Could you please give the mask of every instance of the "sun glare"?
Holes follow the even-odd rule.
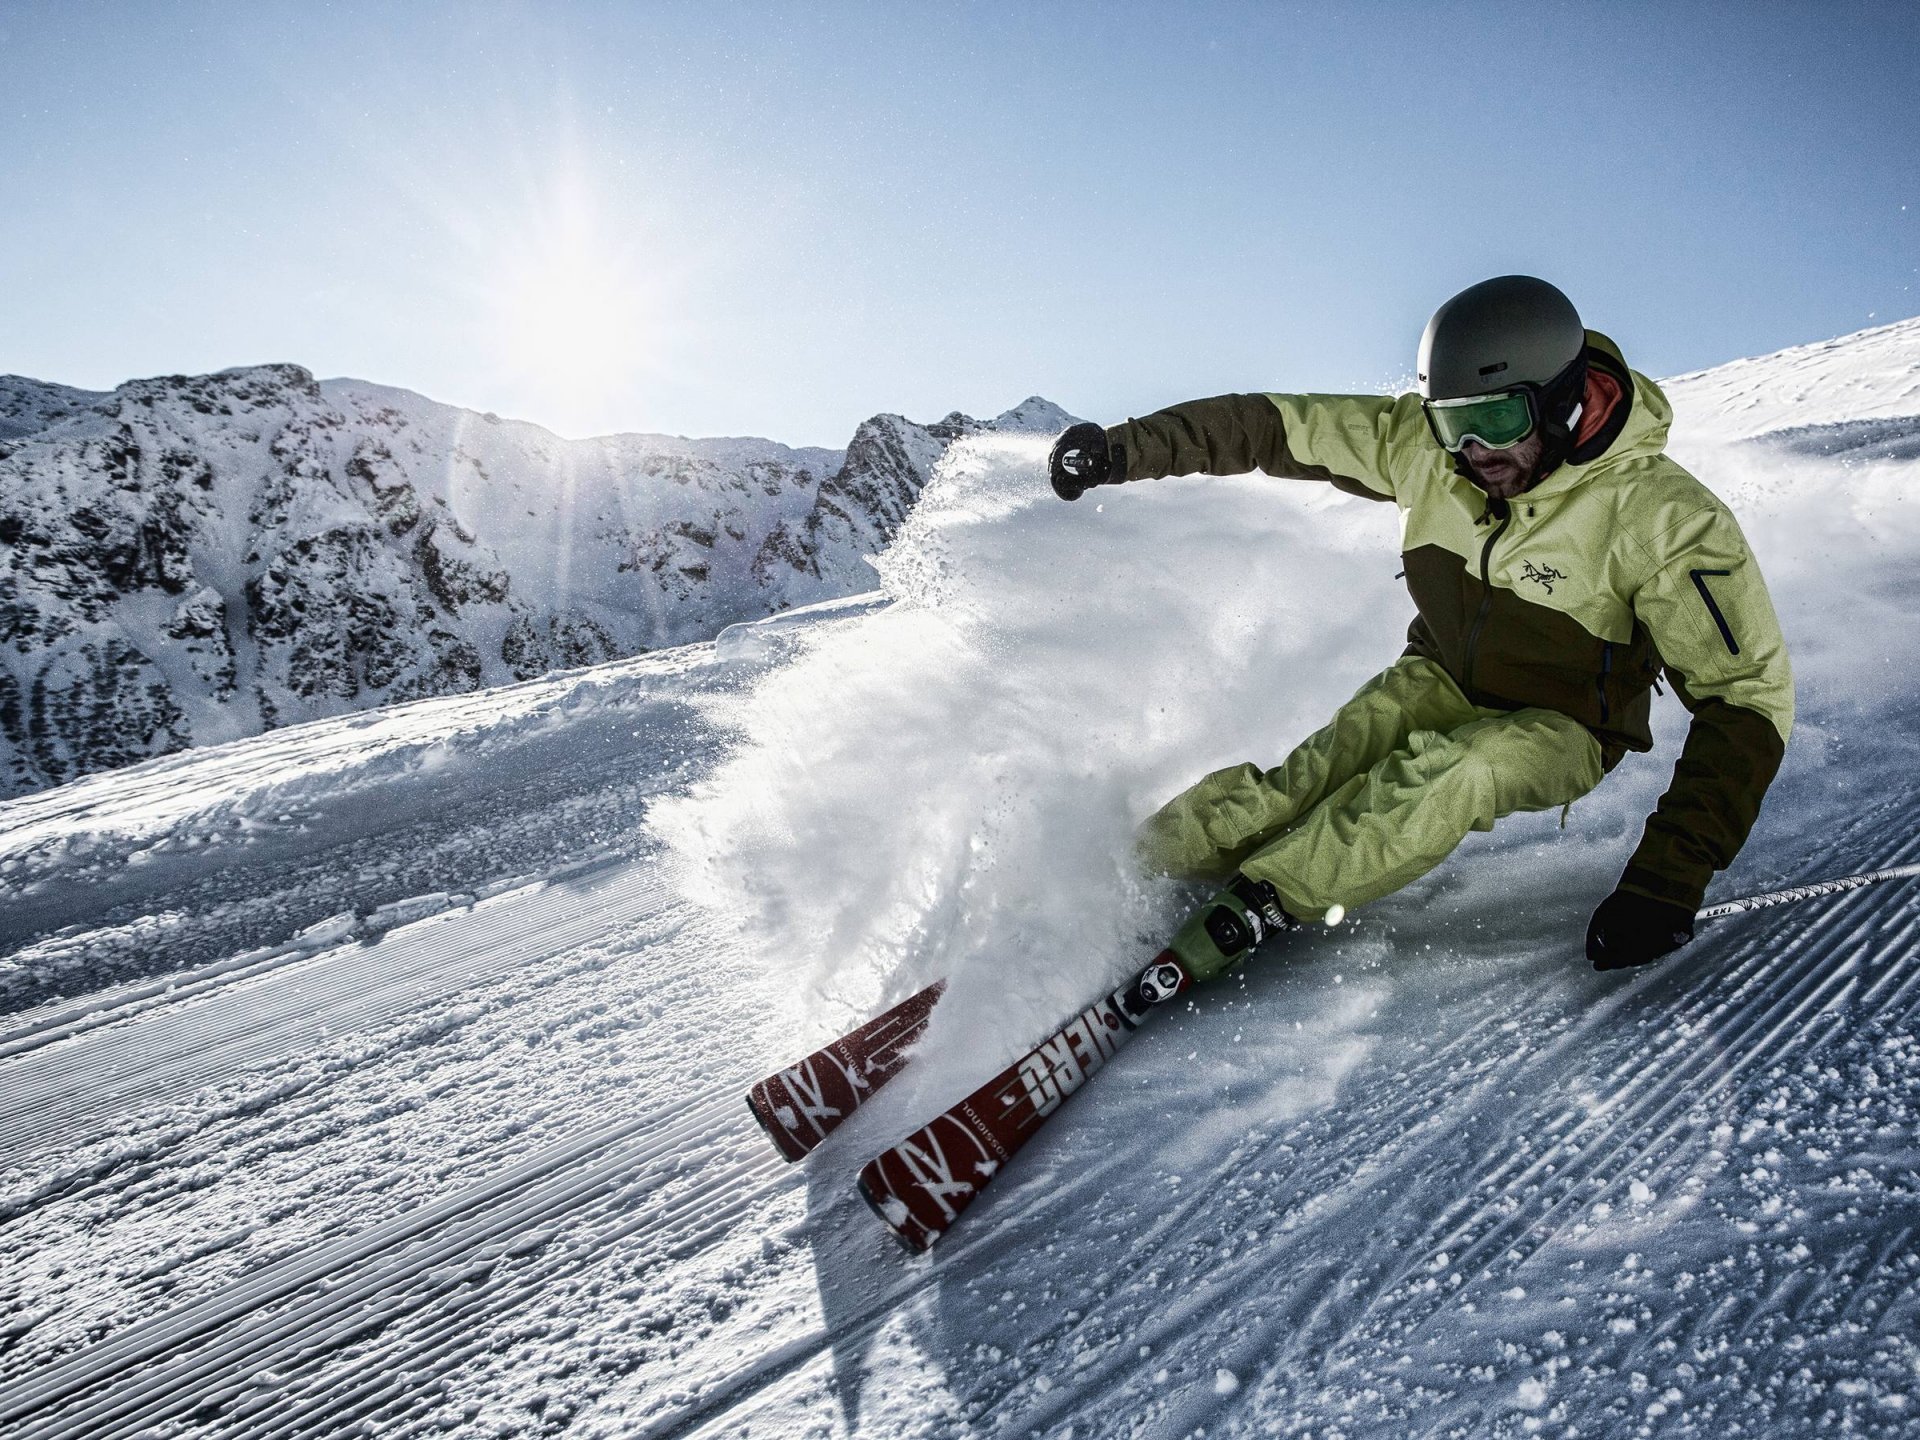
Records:
[[[486,332],[499,369],[545,414],[564,426],[602,410],[601,401],[632,393],[636,380],[660,364],[663,275],[617,227],[603,219],[590,188],[576,180],[560,182],[529,207],[531,212],[498,244],[483,287],[488,297]]]
[[[501,296],[500,334],[505,349],[517,366],[533,371],[550,380],[593,388],[612,369],[627,369],[641,360],[645,349],[646,307],[636,279],[594,256],[551,256],[508,277]]]

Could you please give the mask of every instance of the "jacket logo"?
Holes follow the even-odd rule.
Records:
[[[1555,582],[1567,579],[1567,575],[1550,566],[1544,567],[1537,566],[1531,561],[1523,561],[1521,579],[1536,581],[1541,584],[1548,594],[1552,594]]]

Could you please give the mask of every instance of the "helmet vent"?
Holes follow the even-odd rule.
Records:
[[[1507,362],[1503,361],[1478,368],[1478,373],[1482,378],[1502,372],[1508,368]]]

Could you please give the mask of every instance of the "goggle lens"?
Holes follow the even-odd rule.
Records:
[[[1471,438],[1491,450],[1507,449],[1527,437],[1534,428],[1533,413],[1525,391],[1517,391],[1492,395],[1442,401],[1424,402],[1429,422],[1437,441],[1449,452],[1456,452]]]

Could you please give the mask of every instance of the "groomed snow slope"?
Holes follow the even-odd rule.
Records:
[[[905,1258],[850,1191],[857,1166],[1145,956],[1184,901],[1129,876],[1127,831],[1162,796],[1209,767],[1279,754],[1396,652],[1407,614],[1387,508],[1259,478],[1143,484],[1060,506],[1040,478],[1043,443],[985,438],[956,448],[882,566],[887,596],[781,617],[698,647],[198,750],[0,806],[0,995],[0,1434],[38,1435],[1433,1435],[1906,1434],[1920,1421],[1920,895],[1909,884],[1713,923],[1681,957],[1642,973],[1596,976],[1579,941],[1667,777],[1685,715],[1663,702],[1657,755],[1632,759],[1571,814],[1509,820],[1426,880],[1159,1020],[1027,1150],[931,1258]],[[1920,463],[1920,327],[1911,323],[1676,381],[1676,453],[1736,507],[1772,582],[1800,674],[1801,724],[1756,836],[1715,897],[1919,859]],[[749,1081],[938,973],[953,978],[916,1065],[807,1163],[782,1166],[739,1102]]]

